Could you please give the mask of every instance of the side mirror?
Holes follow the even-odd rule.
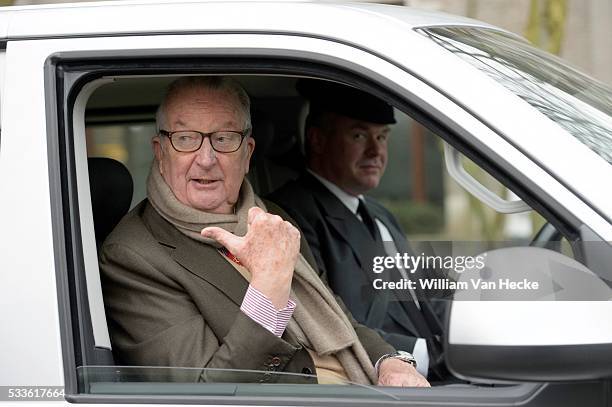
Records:
[[[483,254],[484,268],[467,270],[460,274],[457,280],[458,289],[455,293],[447,321],[446,360],[449,370],[462,378],[507,381],[555,381],[600,379],[612,376],[612,291],[609,284],[576,261],[554,251],[533,247],[495,249]]]

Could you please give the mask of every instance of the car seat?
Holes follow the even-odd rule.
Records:
[[[133,180],[127,168],[121,163],[113,159],[104,157],[93,157],[88,159],[89,173],[89,177],[96,244],[98,251],[106,238],[115,227],[124,215],[128,212],[132,200],[133,190]]]

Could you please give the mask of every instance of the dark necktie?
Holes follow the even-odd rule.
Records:
[[[375,242],[380,241],[381,239],[379,231],[375,221],[368,210],[363,200],[359,198],[359,204],[357,210],[357,214],[359,214],[364,224],[367,228]]]

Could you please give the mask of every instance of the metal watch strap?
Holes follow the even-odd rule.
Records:
[[[397,359],[410,364],[415,368],[417,367],[417,363],[413,355],[408,352],[402,351],[396,351],[396,352],[389,354],[385,355],[381,358],[380,363],[387,359]]]

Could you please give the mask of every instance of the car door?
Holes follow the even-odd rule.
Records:
[[[9,380],[26,385],[64,385],[68,401],[116,404],[125,402],[182,404],[189,403],[276,404],[357,404],[409,402],[417,406],[434,403],[491,405],[525,403],[544,406],[559,400],[604,405],[609,383],[598,381],[567,384],[528,383],[503,386],[471,385],[431,389],[381,389],[281,387],[216,384],[189,387],[185,392],[171,383],[154,389],[141,378],[148,373],[98,364],[109,363],[108,352],[111,346],[107,330],[100,287],[89,188],[84,114],[87,100],[97,87],[122,77],[152,77],[171,74],[237,73],[311,76],[342,81],[370,91],[413,115],[457,148],[495,173],[504,173],[519,194],[542,204],[550,221],[564,224],[577,218],[591,228],[608,237],[610,225],[571,190],[492,128],[485,117],[476,115],[452,96],[409,72],[411,67],[336,40],[304,36],[212,33],[204,34],[121,36],[23,40],[8,43],[5,99],[12,102],[3,106],[3,191],[12,191],[1,219],[10,231],[13,246],[45,248],[36,256],[5,256],[7,269],[29,271],[11,276],[3,290],[31,287],[31,298],[36,298],[35,304],[16,308],[9,338],[10,349],[29,349],[27,354],[5,351],[3,358],[13,374]],[[6,173],[35,174],[32,183],[25,184]],[[28,160],[18,160],[24,143],[30,146]],[[31,314],[36,309],[35,320],[17,317]],[[18,223],[23,214],[29,213],[25,224]],[[52,203],[41,211],[40,202]],[[32,286],[32,279],[42,282]]]

